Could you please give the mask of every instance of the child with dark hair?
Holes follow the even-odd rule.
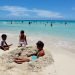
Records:
[[[37,56],[38,57],[44,56],[45,54],[44,49],[43,51],[44,43],[41,41],[39,41],[36,43],[38,51]]]
[[[2,38],[1,44],[0,48],[5,51],[10,49],[8,48],[13,44],[8,45],[6,42],[7,36],[6,34],[2,34],[1,38]]]
[[[25,35],[23,30],[21,30],[19,38],[19,42],[20,46],[18,47],[26,46],[27,44],[27,42],[26,35]]]
[[[37,47],[36,52],[36,53],[28,55],[28,57],[32,56],[36,56],[36,58],[38,58],[44,56],[45,54],[43,47],[44,47],[44,43],[42,41],[38,41],[36,44]]]

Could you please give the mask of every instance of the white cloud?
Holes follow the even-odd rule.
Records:
[[[63,18],[63,17],[60,13],[56,12],[53,12],[48,10],[34,9],[28,9],[23,7],[15,6],[2,6],[1,5],[0,10],[4,11],[8,11],[10,13],[7,15],[11,16],[15,16],[26,17],[40,17],[38,18],[42,17],[43,19],[43,17],[48,18]]]
[[[8,15],[15,16],[27,16],[29,15],[25,12],[29,11],[25,8],[16,6],[2,6],[4,7],[0,7],[0,10],[8,11],[10,14]]]
[[[42,10],[34,9],[33,11],[37,13],[38,16],[43,17],[56,18],[61,18],[64,17],[60,15],[60,13],[50,11],[46,10]]]

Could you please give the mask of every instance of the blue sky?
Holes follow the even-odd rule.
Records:
[[[75,0],[0,0],[0,19],[74,19],[75,21]]]

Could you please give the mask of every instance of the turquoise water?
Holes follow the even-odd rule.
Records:
[[[9,21],[5,21],[3,20],[1,21],[0,22],[0,33],[1,31],[6,32],[18,33],[21,31],[19,30],[24,30],[27,34],[31,34],[42,35],[40,34],[45,35],[47,35],[52,36],[50,35],[55,36],[60,36],[66,38],[75,38],[75,21],[70,21],[58,20],[60,21],[56,20],[51,20],[53,21],[49,20],[36,20],[38,21],[34,20],[23,20],[25,21],[17,20],[19,21],[15,20],[17,21],[12,21],[12,23],[11,25],[11,21],[7,20]],[[52,21],[52,25],[51,27],[51,23]],[[28,23],[31,22],[31,24]],[[67,22],[67,24],[64,23]]]

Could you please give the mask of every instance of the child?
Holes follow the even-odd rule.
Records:
[[[44,43],[41,41],[39,41],[36,43],[37,47],[37,51],[38,49],[37,53],[29,55],[29,56],[25,58],[19,58],[19,57],[14,59],[14,63],[15,62],[19,64],[22,64],[24,62],[30,62],[28,61],[33,60],[32,57],[35,56],[38,58],[44,56],[45,54],[44,49],[43,51]],[[31,58],[28,57],[30,57],[31,55]]]
[[[36,43],[38,51],[37,53],[37,57],[40,57],[45,55],[45,53],[43,49],[44,45],[45,44],[41,41],[39,41]]]
[[[33,60],[33,61],[40,57],[44,56],[45,54],[43,47],[44,47],[44,43],[42,41],[38,41],[36,44],[37,48],[37,52],[34,54],[29,55],[31,56],[31,60]]]
[[[32,56],[36,56],[38,58],[44,56],[45,54],[43,47],[44,47],[44,43],[42,41],[38,41],[36,44],[37,48],[37,52],[34,54],[28,55],[28,57]]]
[[[25,35],[23,30],[20,32],[19,41],[20,46],[17,47],[20,47],[28,45],[27,44],[27,42],[26,35]]]
[[[7,35],[6,34],[2,34],[1,38],[2,37],[1,45],[0,48],[5,51],[10,49],[8,48],[13,44],[9,45],[6,43]]]

